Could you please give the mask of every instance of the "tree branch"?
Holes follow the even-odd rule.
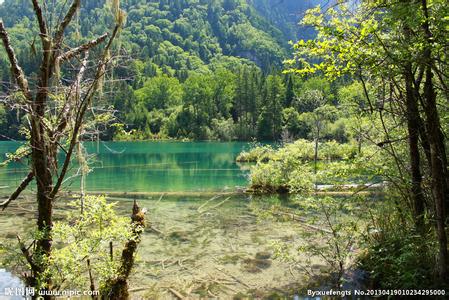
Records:
[[[62,22],[59,25],[54,37],[54,48],[55,50],[59,50],[61,46],[62,41],[66,27],[69,25],[76,11],[80,4],[80,0],[74,0]]]
[[[11,71],[14,78],[19,87],[27,100],[31,102],[33,98],[29,88],[28,82],[21,67],[20,67],[13,48],[12,48],[8,34],[5,29],[2,21],[0,19],[0,38],[2,41],[8,57],[11,67]]]
[[[2,210],[5,210],[10,203],[11,201],[16,200],[21,193],[28,185],[33,179],[34,177],[34,172],[30,172],[23,180],[21,183],[13,193],[8,199],[1,203],[0,204],[0,208],[1,206]]]
[[[35,272],[40,269],[39,268],[34,262],[32,256],[29,251],[29,250],[22,241],[19,235],[17,235],[17,238],[19,243],[20,249],[22,252],[25,258],[29,264],[33,272]]]
[[[62,167],[61,172],[53,189],[50,195],[51,198],[55,197],[59,190],[62,184],[64,178],[68,169],[73,151],[76,144],[78,140],[78,136],[79,132],[84,116],[89,104],[90,104],[94,95],[97,90],[99,81],[104,74],[104,68],[107,63],[108,52],[115,38],[120,27],[119,25],[116,25],[106,47],[105,47],[99,64],[97,67],[96,73],[93,81],[86,94],[80,104],[80,108],[76,115],[74,128],[68,151]]]
[[[370,98],[369,93],[367,89],[365,81],[364,81],[362,73],[360,71],[359,77],[360,81],[361,81],[365,97],[368,102],[370,108],[370,112],[373,113],[374,109]]]
[[[58,63],[54,63],[57,65],[61,62],[68,60],[84,52],[85,52],[101,43],[107,38],[108,34],[109,33],[105,33],[105,34],[80,46],[72,49],[62,54],[56,58],[57,62]]]
[[[70,87],[64,106],[61,110],[58,117],[59,123],[56,129],[53,133],[53,137],[58,133],[62,133],[65,128],[66,128],[69,117],[70,119],[69,113],[70,115],[70,107],[73,103],[73,98],[77,99],[76,98],[80,97],[81,82],[87,67],[89,52],[87,51],[83,60],[79,71],[76,79]]]
[[[48,37],[47,26],[43,16],[42,10],[37,0],[32,0],[33,6],[38,22],[40,31],[40,35],[42,39],[48,39]]]

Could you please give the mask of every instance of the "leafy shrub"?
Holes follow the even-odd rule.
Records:
[[[415,231],[412,222],[408,222],[398,215],[393,207],[385,207],[381,212],[377,213],[373,223],[373,227],[369,229],[364,238],[365,248],[359,258],[359,263],[362,269],[369,271],[372,283],[376,288],[387,289],[428,289],[438,284],[434,280],[434,274],[431,266],[435,265],[434,261],[438,251],[436,239],[431,232],[421,236]]]
[[[212,119],[212,129],[211,129],[214,134],[214,139],[222,141],[230,141],[234,139],[235,139],[235,127],[232,120],[231,119],[225,120],[216,119]]]
[[[255,192],[270,193],[277,192],[281,193],[290,192],[294,193],[299,192],[308,192],[312,190],[314,186],[314,175],[311,167],[294,158],[283,153],[280,156],[277,152],[276,158],[266,162],[260,161],[252,169],[250,176],[251,187]]]
[[[319,148],[319,159],[324,160],[346,160],[354,158],[357,154],[357,145],[354,143],[344,143],[342,144],[332,140],[321,144]]]
[[[69,203],[71,209],[64,220],[55,222],[53,230],[54,249],[52,253],[49,270],[53,274],[54,281],[61,289],[78,288],[85,288],[89,286],[89,280],[87,260],[89,259],[92,275],[100,290],[109,279],[114,278],[120,263],[120,254],[123,244],[132,237],[131,225],[129,217],[118,216],[115,212],[115,203],[108,203],[105,197],[85,196],[83,206],[83,212],[80,213],[81,205],[79,200]],[[113,243],[113,259],[110,255],[110,243]]]
[[[259,145],[261,146],[257,146],[252,149],[248,151],[244,151],[239,154],[236,159],[237,162],[256,162],[260,161],[265,162],[271,159],[271,158],[275,151],[270,145]]]
[[[381,182],[386,169],[390,172],[389,168],[385,169],[386,160],[378,155],[381,154],[370,146],[365,146],[363,153],[358,154],[358,146],[354,143],[340,144],[334,141],[322,143],[320,147],[319,156],[321,160],[315,173],[310,162],[314,159],[314,143],[306,140],[301,139],[275,150],[270,146],[258,146],[247,152],[242,152],[236,160],[246,162],[258,162],[252,167],[250,177],[252,191],[265,193],[280,192],[288,192],[292,193],[309,192],[318,184],[340,185],[351,184],[364,184]]]
[[[314,142],[302,139],[296,141],[285,145],[277,151],[270,146],[266,145],[259,145],[248,151],[243,151],[237,158],[237,162],[250,162],[267,161],[272,159],[276,160],[284,156],[292,156],[299,160],[305,161],[314,159]],[[353,159],[357,154],[357,145],[354,143],[349,143],[341,144],[334,141],[329,141],[327,142],[319,143],[318,160],[344,160]]]

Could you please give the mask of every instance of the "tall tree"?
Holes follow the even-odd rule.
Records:
[[[446,227],[447,215],[446,208],[449,202],[446,144],[442,130],[441,111],[439,105],[447,105],[447,87],[444,81],[447,76],[447,64],[441,62],[446,59],[446,54],[440,50],[447,46],[447,28],[449,21],[445,16],[447,12],[447,3],[442,0],[408,1],[364,1],[354,6],[340,5],[338,9],[330,8],[324,15],[319,8],[309,11],[303,21],[318,30],[318,38],[310,41],[301,41],[295,45],[296,57],[291,63],[299,62],[300,66],[292,70],[301,74],[324,72],[330,79],[348,74],[359,79],[364,91],[370,112],[378,114],[385,132],[385,140],[377,144],[388,149],[397,163],[398,171],[402,173],[407,181],[408,195],[405,203],[411,203],[413,215],[417,229],[422,232],[425,201],[424,194],[430,195],[430,205],[426,211],[432,215],[439,246],[439,261],[436,266],[441,281],[446,281],[448,274],[448,257]],[[405,120],[407,128],[410,173],[404,173],[402,166],[402,158],[395,154],[395,143],[402,140],[391,136],[389,128],[384,121],[386,116],[395,119],[399,123]],[[430,186],[429,193],[422,193],[425,186],[422,179],[422,172],[426,169],[430,170]],[[377,90],[377,97],[373,98],[369,93],[367,81]],[[423,152],[426,159],[422,159]]]
[[[262,107],[262,112],[259,117],[258,126],[258,137],[263,140],[277,140],[281,137],[282,129],[282,105],[285,94],[285,88],[280,76],[276,75],[269,75],[266,79]]]
[[[288,77],[287,75],[287,80],[286,89],[284,105],[286,107],[290,107],[292,104],[295,98],[295,94],[293,81],[293,77],[294,76],[290,75]]]
[[[111,59],[110,50],[124,19],[124,13],[118,8],[118,0],[113,7],[117,22],[111,33],[106,33],[92,40],[80,45],[69,47],[64,39],[69,26],[79,9],[81,0],[73,0],[68,8],[50,7],[46,9],[61,9],[60,14],[64,17],[56,24],[52,24],[52,19],[39,1],[33,0],[32,2],[40,40],[39,52],[40,64],[36,80],[28,78],[20,65],[4,23],[0,19],[0,36],[11,67],[11,75],[14,81],[10,88],[10,93],[18,92],[20,96],[16,98],[30,122],[29,153],[31,157],[29,173],[13,194],[1,205],[4,210],[11,201],[15,200],[34,178],[36,183],[37,219],[38,234],[34,242],[35,250],[31,253],[28,247],[19,239],[23,254],[29,264],[31,271],[27,276],[27,284],[31,287],[53,289],[51,274],[47,270],[52,251],[53,206],[66,176],[74,152],[88,111],[105,75],[106,68]],[[95,60],[89,60],[89,53],[104,42],[103,48],[95,51],[99,53]],[[65,156],[60,166],[58,159],[58,149],[63,149]],[[60,79],[61,69],[64,73],[64,85]],[[66,141],[68,146],[66,148],[62,146]],[[69,66],[72,71],[64,66]]]

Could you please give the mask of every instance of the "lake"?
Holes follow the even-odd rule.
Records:
[[[88,155],[91,171],[88,175],[86,186],[88,192],[190,192],[235,191],[237,187],[247,186],[248,171],[235,162],[235,158],[241,151],[250,147],[248,143],[238,142],[188,142],[166,141],[149,141],[145,142],[89,142],[83,143]],[[3,191],[10,191],[17,186],[26,174],[28,168],[22,163],[16,162],[0,169],[0,185]],[[19,146],[19,142],[8,142],[2,141],[0,145],[0,156],[3,161],[6,153],[15,151]],[[65,185],[65,190],[78,190],[80,185],[80,176],[70,179]],[[71,175],[76,174],[78,166],[75,162],[72,166]]]
[[[302,211],[302,222],[288,216],[300,200],[283,196],[254,196],[241,193],[231,193],[248,184],[248,165],[240,165],[235,162],[236,155],[252,146],[248,143],[192,142],[161,141],[157,142],[114,142],[84,143],[92,171],[87,176],[87,193],[107,193],[109,201],[117,202],[116,210],[119,214],[129,216],[135,194],[139,194],[139,204],[147,209],[147,220],[150,225],[143,234],[135,267],[130,279],[132,297],[142,299],[175,299],[171,287],[193,299],[208,298],[233,299],[249,294],[256,299],[271,295],[286,295],[293,296],[303,289],[310,272],[320,274],[325,265],[320,257],[307,255],[297,250],[311,241],[304,238],[304,233],[317,237],[313,243],[319,242],[320,230],[324,225],[315,212]],[[16,234],[25,236],[34,229],[36,203],[32,193],[25,193],[0,214],[0,247],[16,247]],[[0,183],[2,196],[7,196],[20,182],[27,172],[26,161],[13,163],[0,168]],[[61,197],[55,203],[54,220],[64,220],[71,208],[67,206],[67,198]],[[22,285],[16,277],[0,269],[0,281],[16,287]],[[14,151],[20,144],[16,142],[0,142],[0,155],[5,159],[5,153]],[[79,190],[80,177],[73,176],[65,185],[64,190]],[[1,266],[17,275],[15,268],[8,264]],[[273,216],[270,211],[285,211],[287,215]],[[73,163],[70,175],[77,174],[78,164]],[[66,289],[75,289],[78,283],[67,282]],[[289,259],[278,257],[278,250],[287,255]],[[34,183],[28,188],[34,191]],[[294,299],[305,299],[296,295]]]

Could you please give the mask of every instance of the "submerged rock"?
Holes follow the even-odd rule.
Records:
[[[257,259],[267,259],[271,258],[272,254],[271,252],[265,251],[261,251],[263,252],[258,252],[255,257]]]
[[[272,266],[272,261],[267,259],[255,259],[250,258],[243,260],[243,268],[246,272],[255,273],[261,272],[263,269],[267,269]]]
[[[188,232],[182,231],[174,231],[170,233],[168,237],[169,237],[170,240],[175,241],[182,242],[180,243],[190,242],[190,235]]]

